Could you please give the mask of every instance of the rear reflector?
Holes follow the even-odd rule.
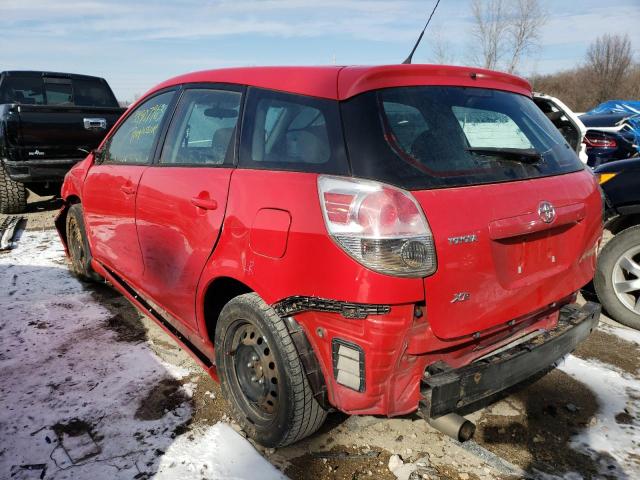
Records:
[[[365,390],[364,353],[359,346],[341,339],[333,338],[332,343],[334,377],[338,383],[356,391],[361,392]]]

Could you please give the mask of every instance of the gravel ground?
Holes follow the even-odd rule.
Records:
[[[21,214],[27,219],[26,230],[44,230],[53,228],[53,223],[58,211],[62,204],[61,199],[54,197],[41,197],[30,191],[27,202],[27,211]],[[7,215],[0,214],[0,224]]]
[[[270,462],[292,479],[425,478],[460,479],[530,478],[640,478],[640,411],[640,362],[637,356],[640,334],[604,319],[599,329],[555,371],[505,395],[495,403],[466,415],[478,425],[475,440],[461,445],[436,431],[415,415],[391,419],[375,417],[331,414],[320,432],[296,445],[276,450],[254,447]],[[148,435],[141,440],[145,447],[133,443],[131,448],[147,448],[160,441],[156,459],[150,459],[141,479],[172,470],[176,451],[196,452],[215,449],[203,447],[208,431],[223,422],[239,430],[228,416],[228,409],[218,386],[152,321],[138,313],[122,296],[105,286],[83,285],[82,308],[69,317],[54,319],[24,318],[24,313],[4,311],[0,327],[0,362],[7,360],[16,340],[7,336],[16,331],[8,325],[25,323],[50,335],[64,335],[66,330],[55,322],[80,320],[95,308],[104,309],[99,325],[92,327],[93,336],[67,338],[89,352],[99,347],[95,338],[113,338],[114,348],[95,356],[97,363],[112,355],[122,362],[120,373],[101,378],[99,382],[118,385],[123,373],[131,379],[144,374],[145,384],[126,393],[134,407],[130,412],[137,421],[167,424],[171,435]],[[7,288],[0,296],[5,305],[12,305],[12,295],[24,295],[24,301],[40,299],[40,291],[27,283],[34,269],[11,274],[13,266],[7,255],[20,255],[20,243],[17,250],[0,255],[0,285]],[[7,428],[20,429],[10,411],[14,406],[0,404],[0,467],[15,468],[11,455],[13,447]],[[24,242],[32,235],[42,235],[38,247],[56,268],[57,282],[66,282],[65,264],[54,232],[25,232]],[[44,199],[31,199],[27,230],[50,229],[57,207],[56,202]],[[0,383],[21,391],[26,397],[39,385],[27,382],[33,371],[13,370],[0,364]],[[146,362],[159,362],[163,374],[151,373],[146,366],[123,360],[127,351],[144,347]],[[54,428],[37,413],[20,417],[25,432]],[[77,304],[78,289],[60,287],[55,304]],[[61,385],[64,405],[77,405],[84,390]],[[103,432],[95,440],[104,450],[111,440],[122,443],[126,432]],[[44,478],[88,478],[62,475],[52,465]],[[113,415],[108,402],[99,409],[101,416]],[[40,478],[28,475],[31,470],[22,470],[11,478]],[[69,428],[68,418],[74,414],[68,411],[57,423]],[[51,464],[35,455],[27,464]],[[193,466],[199,478],[216,478]],[[87,367],[99,372],[101,367],[84,358]],[[82,418],[88,425],[97,425],[99,418]],[[31,405],[30,409],[49,408],[47,403]],[[119,408],[115,397],[112,410]],[[68,363],[70,369],[75,359],[70,357]]]

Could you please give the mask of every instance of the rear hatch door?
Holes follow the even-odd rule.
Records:
[[[425,279],[425,292],[429,322],[435,334],[442,338],[455,338],[479,332],[540,310],[569,295],[588,283],[593,273],[595,257],[594,247],[599,239],[601,202],[593,177],[588,171],[540,179],[450,189],[413,192],[424,210],[433,232],[438,260],[438,268],[435,274]]]
[[[570,145],[530,97],[503,89],[429,85],[425,86],[388,88],[354,97],[342,106],[351,164],[354,175],[386,182],[410,190],[423,209],[433,234],[438,265],[435,273],[424,280],[427,319],[434,333],[441,338],[455,338],[477,333],[543,310],[587,284],[594,272],[595,250],[601,233],[602,205],[597,184],[591,172],[585,168]]]

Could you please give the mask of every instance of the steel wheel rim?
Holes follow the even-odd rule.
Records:
[[[242,396],[242,400],[254,415],[262,421],[269,421],[276,417],[279,404],[279,391],[280,380],[275,358],[266,337],[259,327],[247,321],[240,321],[233,333],[231,344],[233,354],[231,359],[234,385]]]
[[[612,278],[612,283],[614,291],[618,299],[624,306],[635,314],[640,315],[640,244],[629,249],[620,256],[616,261],[613,269]]]

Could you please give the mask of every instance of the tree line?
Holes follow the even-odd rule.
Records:
[[[587,51],[583,61],[566,70],[547,75],[531,75],[529,79],[535,91],[542,92],[559,98],[571,108],[579,112],[587,111],[605,101],[616,99],[640,99],[640,63],[634,57],[632,44],[628,35],[604,34],[593,41]],[[468,63],[490,69],[516,73],[522,60],[540,48],[543,27],[550,17],[541,0],[470,0],[473,23],[471,34],[472,42]],[[432,49],[435,63],[452,63],[449,46],[436,36]]]

